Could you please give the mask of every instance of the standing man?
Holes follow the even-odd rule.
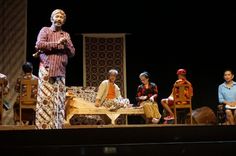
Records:
[[[235,125],[236,113],[236,82],[233,81],[234,75],[232,70],[225,70],[224,73],[224,78],[225,82],[220,85],[219,85],[218,89],[218,93],[219,103],[223,104],[225,105],[225,109],[227,121],[230,125]]]
[[[66,20],[66,15],[64,11],[60,9],[57,9],[52,12],[51,16],[51,20],[52,24],[51,27],[43,27],[40,31],[38,35],[36,45],[37,53],[40,58],[39,73],[39,84],[37,100],[36,113],[36,127],[39,129],[58,129],[62,128],[63,123],[65,114],[64,112],[65,104],[65,84],[66,66],[68,62],[68,57],[72,57],[75,53],[75,49],[68,33],[62,30],[62,26]]]

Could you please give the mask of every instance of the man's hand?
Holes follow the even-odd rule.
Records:
[[[68,41],[67,40],[67,39],[63,37],[59,39],[58,44],[61,44],[66,45]]]

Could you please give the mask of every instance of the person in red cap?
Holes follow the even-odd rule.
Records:
[[[161,103],[164,109],[166,110],[169,115],[164,118],[164,120],[173,120],[174,118],[174,114],[170,107],[174,104],[174,98],[173,94],[174,90],[174,87],[173,87],[172,91],[169,97],[161,100]],[[187,73],[185,69],[178,69],[176,74],[178,75],[178,79],[174,84],[175,87],[175,85],[180,84],[188,84],[192,85],[191,84],[186,78],[186,75]],[[193,93],[193,91],[192,86],[189,91],[189,94],[192,95]]]
[[[179,75],[186,75],[186,70],[184,69],[179,69],[176,74]]]

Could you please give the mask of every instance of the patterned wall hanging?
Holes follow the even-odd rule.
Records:
[[[126,57],[125,38],[125,34],[83,34],[83,71],[84,75],[83,84],[85,86],[99,86],[99,85],[103,80],[107,79],[107,74],[110,69],[114,69],[118,70],[119,74],[117,77],[116,84],[120,87],[122,96],[127,98],[126,89]]]

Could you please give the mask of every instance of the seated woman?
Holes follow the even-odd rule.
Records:
[[[138,102],[138,106],[139,106],[143,107],[145,116],[146,116],[146,123],[159,123],[161,116],[160,112],[159,111],[157,102],[158,90],[156,84],[149,81],[149,74],[146,72],[144,72],[139,75],[140,81],[141,79],[142,84],[138,86],[136,99]]]
[[[127,99],[123,99],[120,92],[120,88],[115,84],[116,76],[118,75],[118,71],[114,69],[110,69],[108,73],[108,79],[103,81],[99,86],[96,98],[95,106],[99,107],[100,106],[104,106],[110,110],[115,110],[119,108],[124,106],[124,104],[129,103],[129,100]]]
[[[225,82],[219,85],[218,89],[218,93],[219,103],[224,105],[225,106],[225,110],[227,122],[227,124],[231,125],[235,125],[236,123],[236,82],[232,79],[234,79],[234,74],[232,70],[228,69],[224,71],[224,78]]]

